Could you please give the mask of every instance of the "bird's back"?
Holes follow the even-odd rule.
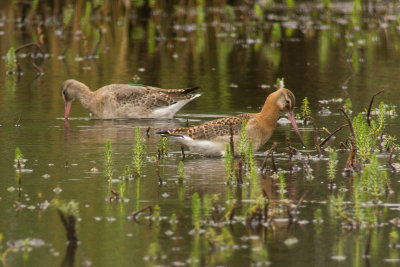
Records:
[[[180,135],[187,136],[195,140],[199,140],[203,139],[208,140],[212,140],[219,137],[234,135],[239,135],[242,125],[244,121],[248,121],[254,117],[254,114],[240,114],[240,115],[213,120],[198,126],[183,128],[179,128],[159,133],[163,134],[170,135]]]

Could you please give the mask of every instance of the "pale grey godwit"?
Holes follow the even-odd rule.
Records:
[[[185,105],[200,95],[190,93],[200,88],[198,87],[183,89],[174,89],[168,90],[144,85],[118,84],[113,84],[105,86],[95,91],[91,91],[85,84],[73,79],[69,79],[64,82],[61,89],[61,93],[65,103],[65,114],[64,118],[68,119],[72,103],[75,99],[79,100],[83,107],[101,119],[132,118],[171,118]]]

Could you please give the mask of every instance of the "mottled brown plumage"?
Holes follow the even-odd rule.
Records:
[[[202,153],[206,155],[223,155],[224,153],[226,144],[229,143],[232,131],[235,144],[237,144],[239,139],[239,133],[244,120],[247,122],[246,127],[246,132],[248,139],[252,142],[254,150],[258,150],[262,146],[269,140],[276,126],[281,111],[286,112],[296,132],[299,136],[301,141],[304,145],[302,138],[298,131],[296,123],[294,119],[293,109],[295,104],[295,99],[293,93],[287,89],[282,88],[268,96],[262,109],[259,113],[253,114],[242,114],[235,116],[223,118],[211,121],[198,126],[174,129],[160,132],[158,133],[167,136],[179,137],[177,140],[187,145],[191,150]]]
[[[200,87],[181,89],[174,89],[168,90],[144,85],[122,84],[114,84],[103,87],[95,91],[91,91],[86,85],[76,80],[71,79],[64,82],[61,89],[61,93],[65,102],[65,118],[68,119],[72,101],[78,99],[84,108],[88,110],[101,119],[128,118],[172,118],[176,112],[186,104],[198,96],[191,93]]]

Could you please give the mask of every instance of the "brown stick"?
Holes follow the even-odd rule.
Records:
[[[373,102],[375,97],[376,96],[384,92],[386,90],[384,89],[381,90],[373,95],[370,101],[369,108],[368,106],[367,118],[367,122],[369,126],[371,126],[370,115],[372,107]]]
[[[242,158],[239,158],[238,162],[237,181],[238,186],[239,184],[243,184],[242,174],[243,172],[243,162]]]
[[[226,213],[222,220],[223,221],[227,218],[229,217],[229,221],[232,223],[233,218],[235,213],[235,210],[241,208],[242,206],[240,205],[236,205],[232,207],[230,211]]]
[[[44,73],[43,71],[42,73],[42,71],[36,64],[32,58],[30,59],[31,63],[40,76],[45,74]]]
[[[267,163],[267,160],[270,154],[274,155],[273,154],[273,153],[276,149],[278,145],[278,142],[274,142],[269,150],[267,150],[266,155],[263,161],[261,169],[261,173],[263,173]],[[275,167],[276,169],[276,166]]]
[[[149,215],[152,215],[153,211],[153,210],[152,206],[148,205],[141,209],[132,213],[130,217],[133,221],[136,221],[136,217],[141,213],[142,213],[148,209],[149,211]]]
[[[119,200],[120,196],[118,192],[117,192],[113,189],[111,189],[111,192],[117,200],[118,198]]]
[[[156,167],[156,173],[159,180],[159,185],[162,185],[163,183],[162,176],[161,178],[160,172],[159,161],[157,158],[155,163]]]
[[[184,145],[181,145],[182,160],[183,162],[185,159],[185,149]]]
[[[328,137],[325,137],[327,138],[318,145],[321,147],[328,141],[338,132],[345,127],[349,125],[347,124],[345,124],[341,126],[331,133],[330,132]]]
[[[233,157],[235,156],[234,149],[233,133],[232,123],[230,123],[230,143],[231,153]]]
[[[321,153],[320,146],[318,142],[318,136],[317,129],[316,125],[315,120],[313,117],[309,116],[305,117],[304,122],[308,121],[306,120],[312,120],[313,124],[314,134],[314,139],[316,150],[316,152],[320,155]]]
[[[344,109],[340,108],[338,110],[343,113],[344,116],[348,122],[348,124],[350,128],[351,133],[354,140],[356,140],[356,138],[352,122],[349,116]]]
[[[356,162],[357,149],[356,136],[355,134],[353,125],[351,120],[349,116],[344,109],[340,108],[337,110],[341,111],[348,122],[352,136],[352,138],[350,138],[350,141],[352,145],[347,162],[346,163],[346,168],[352,167],[353,169],[357,169]]]
[[[26,48],[32,46],[36,46],[43,54],[43,51],[40,45],[36,42],[32,42],[30,43],[29,43],[22,45],[15,49],[15,53],[16,55],[18,51],[24,48]]]

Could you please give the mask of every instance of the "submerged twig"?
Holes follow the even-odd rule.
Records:
[[[231,155],[233,156],[235,155],[234,151],[234,147],[233,132],[232,123],[230,123],[230,143]]]
[[[16,55],[19,51],[20,50],[24,48],[31,47],[29,46],[34,46],[39,49],[43,54],[44,51],[42,49],[40,44],[36,42],[30,42],[32,43],[28,43],[20,46],[15,49],[15,53]]]
[[[269,155],[271,155],[272,161],[274,172],[276,172],[277,171],[276,166],[274,160],[273,154],[276,150],[279,143],[278,142],[274,142],[271,147],[266,153],[266,155],[262,164],[261,170],[261,173],[263,173],[267,163],[267,158],[268,160]]]
[[[373,95],[370,101],[369,108],[368,106],[367,118],[367,122],[370,127],[371,125],[370,115],[372,107],[372,106],[375,96],[376,96],[384,92],[386,90],[384,89],[381,90]]]
[[[149,131],[150,133],[150,126],[149,126],[146,131],[146,137],[149,138],[150,136]]]
[[[78,239],[76,235],[76,227],[75,229],[76,222],[76,218],[74,215],[68,214],[64,214],[64,212],[59,209],[57,209],[59,216],[63,224],[63,225],[66,230],[67,240],[72,243],[74,243],[78,241]]]
[[[185,149],[184,145],[181,145],[182,160],[183,162],[185,159]]]
[[[349,125],[347,124],[345,124],[341,126],[331,133],[329,133],[328,137],[324,138],[326,139],[322,141],[319,145],[319,147],[321,147],[328,141],[338,132],[345,127]]]
[[[141,209],[132,213],[130,216],[131,220],[136,221],[136,217],[140,214],[147,210],[149,210],[149,215],[152,215],[153,211],[153,210],[152,206],[148,205]]]
[[[234,217],[235,211],[235,210],[240,208],[243,206],[239,205],[236,205],[232,207],[231,210],[226,213],[222,220],[223,221],[227,219],[228,217],[231,224],[232,222]]]
[[[348,168],[352,167],[353,169],[357,169],[356,163],[357,147],[356,141],[356,137],[353,125],[351,120],[349,116],[344,109],[340,108],[338,110],[343,114],[347,121],[350,128],[351,134],[352,134],[352,138],[349,139],[351,143],[351,151],[350,151],[348,159],[346,163],[346,168]]]
[[[156,173],[159,180],[159,185],[162,185],[163,183],[162,176],[161,178],[160,172],[159,161],[157,158],[155,162],[156,168]]]

